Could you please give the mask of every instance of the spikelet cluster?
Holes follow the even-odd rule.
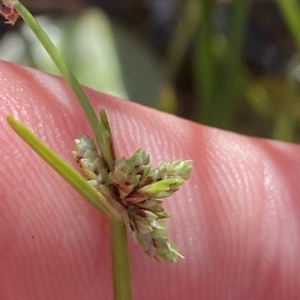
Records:
[[[143,248],[148,255],[160,261],[175,261],[181,256],[178,252],[176,246],[169,240],[163,219],[170,216],[164,209],[162,205],[163,199],[172,195],[189,177],[192,168],[191,161],[184,161],[180,160],[168,163],[164,163],[156,168],[151,168],[149,155],[143,150],[139,149],[128,159],[123,157],[115,160],[113,169],[109,171],[102,157],[98,153],[95,145],[92,139],[85,135],[81,135],[75,142],[75,151],[73,151],[73,155],[79,165],[83,170],[88,181],[95,186],[100,193],[106,196],[109,201],[116,207],[122,207],[121,213],[128,231],[133,237]]]

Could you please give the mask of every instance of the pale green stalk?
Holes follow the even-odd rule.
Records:
[[[76,78],[68,68],[64,62],[59,52],[48,36],[44,31],[39,24],[28,10],[18,1],[13,1],[14,7],[22,18],[31,29],[44,47],[47,52],[57,67],[60,71],[63,77],[68,83],[76,95],[89,121],[95,135],[97,142],[98,143],[105,161],[110,171],[113,169],[114,159],[110,153],[103,151],[105,148],[103,140],[103,136],[101,131],[99,127],[99,123],[98,118],[93,108],[90,103],[88,98]]]
[[[128,248],[127,241],[126,228],[123,219],[111,218],[110,227],[111,236],[112,262],[113,270],[119,270],[114,273],[113,283],[114,295],[114,300],[125,300],[132,299],[131,285],[130,268],[128,257]]]

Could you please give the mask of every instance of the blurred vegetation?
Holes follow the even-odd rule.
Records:
[[[300,141],[300,8],[300,1],[296,0],[200,0],[63,0],[35,1],[27,0],[23,3],[38,17],[42,25],[52,38],[81,83],[99,90],[116,95],[187,118],[209,125],[246,134],[296,142]],[[35,67],[51,73],[58,74],[56,69],[30,32],[19,22],[15,28],[4,24],[1,28],[1,37],[0,58]]]

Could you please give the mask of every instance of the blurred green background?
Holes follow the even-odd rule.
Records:
[[[119,96],[205,124],[245,134],[296,142],[300,141],[300,0],[294,0],[230,0],[52,0],[36,1],[26,0],[22,2],[37,16],[39,21],[58,47],[66,61],[81,83],[104,92]],[[17,22],[16,26],[1,25],[0,58],[30,66],[55,74],[60,74],[45,52],[31,33],[22,22]]]

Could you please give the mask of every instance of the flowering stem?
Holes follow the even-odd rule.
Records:
[[[104,120],[103,127],[99,126],[99,120],[82,88],[75,77],[67,67],[57,49],[44,31],[29,11],[17,0],[12,0],[11,2],[18,13],[32,30],[46,50],[60,71],[63,77],[68,83],[76,95],[89,121],[94,133],[105,163],[109,171],[113,170],[115,159],[114,149],[111,147],[108,152],[107,147],[105,134],[110,131],[109,125],[104,111],[99,112]],[[82,195],[86,200],[95,205],[91,199],[97,195],[99,204],[99,194],[96,189],[86,186],[89,184],[75,170],[70,167],[66,169],[67,165],[66,162],[53,152],[36,137],[23,125],[9,115],[8,121],[15,131],[49,164]],[[128,255],[127,237],[125,228],[122,220],[115,217],[111,217],[111,232],[113,268],[114,294],[114,300],[132,300],[131,294],[130,273]],[[104,212],[109,211],[109,206],[103,209]],[[108,203],[104,198],[102,203]],[[87,198],[85,193],[90,193]],[[51,158],[47,160],[49,153]],[[42,154],[47,153],[47,155]]]

